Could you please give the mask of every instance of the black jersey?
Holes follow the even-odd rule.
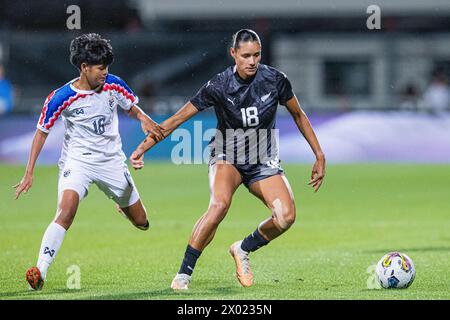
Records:
[[[218,74],[205,84],[190,101],[199,111],[214,107],[218,122],[217,129],[222,134],[224,141],[224,149],[233,144],[235,156],[239,151],[240,146],[234,135],[227,134],[234,131],[244,133],[247,139],[252,133],[256,133],[258,141],[245,140],[246,149],[245,156],[247,162],[249,147],[262,144],[272,158],[278,155],[271,155],[271,150],[278,154],[278,145],[273,135],[278,104],[284,104],[294,96],[290,82],[285,74],[270,66],[260,64],[255,75],[247,81],[241,79],[236,71],[236,67],[229,67],[223,72]],[[211,141],[210,146],[217,146],[217,135]],[[267,136],[267,143],[262,143],[260,134]]]

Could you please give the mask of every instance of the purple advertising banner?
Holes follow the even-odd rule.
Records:
[[[312,124],[329,163],[356,163],[379,162],[415,163],[450,163],[450,115],[433,116],[428,114],[400,112],[370,112],[363,111],[339,114],[311,115],[310,120]],[[27,117],[11,117],[0,119],[0,163],[26,164],[35,129],[36,119]],[[279,128],[280,148],[280,157],[283,162],[300,163],[311,163],[314,159],[310,147],[300,133],[291,117],[287,115],[277,117],[277,128]],[[40,164],[57,164],[61,151],[62,141],[64,134],[64,124],[59,120],[49,135],[39,159]],[[137,121],[121,116],[120,125],[124,151],[128,156],[144,137]],[[172,149],[177,142],[168,138],[145,156],[150,160],[170,161]],[[182,127],[194,133],[192,121],[200,122],[202,131],[215,127],[216,121],[213,114],[203,114]],[[167,117],[157,117],[156,121],[162,121]],[[207,146],[207,141],[203,141],[203,148]]]

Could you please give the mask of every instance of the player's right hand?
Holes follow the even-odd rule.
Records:
[[[130,161],[133,168],[136,170],[142,169],[144,167],[144,163],[143,159],[144,157],[144,153],[137,150],[136,150],[131,154],[130,159]]]
[[[317,192],[322,184],[325,176],[325,159],[326,158],[322,157],[317,159],[313,167],[311,175],[311,179],[308,185],[311,185],[314,189],[315,192]]]
[[[163,128],[161,127],[155,122],[151,119],[147,118],[146,120],[141,122],[141,126],[143,131],[146,135],[150,134],[153,139],[157,142],[158,142],[164,139]]]
[[[15,195],[15,199],[17,200],[22,192],[27,193],[27,192],[32,186],[33,180],[33,176],[30,174],[25,174],[25,175],[20,182],[13,186],[16,190]]]

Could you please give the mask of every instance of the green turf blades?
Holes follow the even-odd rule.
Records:
[[[448,269],[450,264],[449,221],[450,204],[447,199],[450,189],[450,167],[437,165],[363,165],[329,166],[323,187],[316,195],[307,185],[311,166],[284,165],[289,180],[294,190],[298,209],[298,221],[286,234],[251,256],[255,285],[249,289],[240,288],[234,276],[234,264],[227,251],[230,244],[252,232],[260,221],[269,215],[268,210],[243,187],[238,190],[228,215],[219,228],[215,238],[200,258],[188,293],[176,294],[169,289],[170,283],[178,269],[193,225],[208,206],[209,197],[206,165],[180,166],[148,163],[145,170],[132,173],[148,211],[151,228],[146,233],[136,229],[116,212],[114,203],[93,185],[88,196],[81,204],[73,226],[67,234],[57,258],[49,271],[44,289],[39,292],[29,292],[24,277],[26,270],[35,263],[43,233],[54,216],[56,200],[57,172],[54,167],[37,167],[33,188],[18,201],[14,201],[12,185],[22,178],[24,167],[0,166],[1,185],[0,190],[0,299],[272,299],[450,299]],[[371,275],[366,271],[389,251],[402,251],[413,259],[418,276],[407,290],[368,290]],[[79,266],[81,290],[71,290],[66,287],[74,273],[67,273],[71,266]]]

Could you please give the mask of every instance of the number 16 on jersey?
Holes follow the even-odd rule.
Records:
[[[93,124],[94,132],[99,135],[103,134],[105,131],[105,122],[106,118],[103,116],[101,116],[93,121]]]

